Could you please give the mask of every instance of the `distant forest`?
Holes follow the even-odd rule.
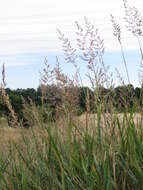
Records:
[[[109,89],[107,89],[103,87],[99,87],[98,90],[94,91],[87,87],[71,87],[73,88],[67,87],[63,95],[62,90],[56,86],[48,86],[44,87],[44,94],[41,89],[41,87],[38,87],[37,90],[33,89],[34,88],[12,90],[8,88],[6,88],[6,92],[8,95],[11,103],[14,110],[17,114],[19,118],[22,118],[22,111],[24,102],[28,103],[30,105],[31,102],[37,107],[41,108],[42,104],[45,108],[43,109],[52,110],[52,114],[55,114],[56,110],[56,108],[61,106],[64,97],[64,103],[66,98],[67,100],[68,98],[68,103],[72,102],[72,104],[76,101],[75,105],[79,107],[78,108],[77,114],[79,115],[87,111],[87,100],[89,105],[88,111],[91,112],[96,112],[96,103],[100,102],[104,102],[104,106],[106,104],[105,108],[104,108],[106,112],[110,112],[111,107],[111,103],[112,105],[116,111],[121,112],[126,111],[124,110],[131,111],[129,110],[139,111],[143,106],[143,100],[142,102],[143,96],[143,89],[138,87],[134,88],[133,85],[129,85],[125,86],[119,86],[115,88]],[[8,110],[5,104],[3,103],[2,96],[0,96],[0,116],[4,116],[8,114]],[[96,93],[98,93],[98,99],[96,99]]]

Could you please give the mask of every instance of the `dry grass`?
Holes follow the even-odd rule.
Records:
[[[115,122],[117,118],[119,119],[122,124],[123,120],[123,117],[124,119],[125,115],[124,113],[120,113],[116,114],[104,113],[106,114],[101,114],[101,127],[104,129],[107,125],[107,121],[109,126],[109,124],[112,125],[112,123],[114,120]],[[89,129],[92,125],[92,127],[97,125],[97,114],[88,114],[88,123]],[[142,117],[142,113],[134,113],[133,116],[134,121],[135,125],[139,125],[137,124],[141,123]],[[87,117],[86,114],[84,114],[79,117],[79,121],[80,121],[82,126],[84,126],[86,122]],[[127,117],[129,120],[130,115],[128,112]]]
[[[33,130],[30,129],[18,128],[4,127],[6,126],[2,127],[0,127],[0,146],[1,148],[5,147],[4,148],[8,146],[10,142],[13,142],[17,144],[21,144],[19,143],[22,142],[23,135],[24,133],[24,136],[30,139],[33,136],[32,131],[34,131],[37,137],[40,136],[47,138],[47,134],[46,130],[42,129],[38,129],[37,127],[34,127]],[[104,131],[105,126],[106,127],[110,127],[112,124],[113,123],[109,123],[114,120],[115,121],[117,116],[122,124],[124,115],[123,113],[117,114],[112,115],[107,113],[103,115],[101,115],[101,126]],[[84,114],[77,118],[73,118],[73,122],[78,129],[81,130],[86,128],[86,118],[87,120],[86,114]],[[88,131],[93,131],[97,129],[97,114],[88,114]],[[67,129],[67,123],[66,119],[62,118],[63,119],[58,119],[60,120],[56,122],[56,126],[58,126],[58,130],[63,134]],[[142,114],[138,113],[134,113],[133,116],[136,127],[137,126],[142,123]],[[129,114],[127,114],[128,119],[129,118]],[[107,121],[109,122],[107,125]],[[52,126],[55,127],[55,125]]]

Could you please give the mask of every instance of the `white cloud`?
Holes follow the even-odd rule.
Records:
[[[96,27],[100,29],[101,34],[105,40],[105,46],[109,49],[118,49],[118,46],[112,34],[112,27],[110,21],[110,13],[112,13],[122,25],[123,9],[123,4],[122,0],[82,0],[45,0],[0,0],[0,54],[19,53],[27,52],[60,51],[60,43],[58,40],[56,29],[59,28],[68,35],[71,37],[74,30],[75,32],[74,23],[75,20],[81,21],[85,15],[94,23]],[[132,49],[136,47],[136,41],[132,38],[131,38],[130,34],[125,32],[124,34],[125,44],[125,48],[129,48]],[[129,2],[137,7],[142,11],[143,9],[143,4],[141,0],[136,0],[136,2],[130,0]]]

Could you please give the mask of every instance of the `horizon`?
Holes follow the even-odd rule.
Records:
[[[39,79],[40,81],[40,73],[44,67],[44,61],[46,56],[48,60],[48,63],[52,66],[54,66],[56,62],[56,56],[58,55],[53,54],[55,53],[47,55],[46,53],[40,54],[34,53],[36,54],[32,54],[28,53],[30,54],[20,54],[17,56],[13,55],[9,58],[9,60],[7,56],[7,65],[5,62],[6,74],[6,79],[7,87],[13,89],[22,88],[26,89],[27,88],[33,88],[37,89],[40,84]],[[120,85],[119,79],[117,77],[115,70],[117,68],[122,76],[125,80],[126,84],[128,84],[127,82],[126,75],[120,51],[110,51],[105,53],[104,57],[105,65],[109,65],[111,73],[112,71],[114,76],[114,77],[116,86]],[[131,50],[125,52],[126,59],[130,77],[131,79],[131,84],[135,87],[136,87],[140,86],[138,78],[140,67],[140,52]],[[71,74],[71,71],[73,71],[73,67],[72,64],[68,63],[65,62],[63,54],[58,54],[59,61],[60,61],[64,69],[62,70],[66,73]],[[88,86],[89,83],[86,76],[86,79],[85,76],[87,70],[85,65],[81,62],[77,64],[79,64],[82,75],[83,81],[84,86]],[[25,62],[25,64],[16,64],[14,65],[8,64],[10,62],[11,64],[11,61],[19,63],[23,58]],[[2,78],[1,73],[0,74],[0,78]],[[70,67],[70,73],[69,70],[69,65]],[[2,66],[1,69],[2,71]]]

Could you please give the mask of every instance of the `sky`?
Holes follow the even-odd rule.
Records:
[[[55,64],[55,56],[58,55],[63,61],[61,44],[58,38],[57,28],[58,28],[73,41],[75,29],[75,21],[82,23],[85,15],[99,30],[99,32],[105,43],[106,52],[105,60],[112,68],[119,67],[122,71],[123,76],[125,76],[119,48],[118,44],[112,33],[112,25],[110,21],[110,14],[114,15],[116,19],[120,24],[122,29],[122,36],[127,59],[131,62],[128,65],[133,84],[138,86],[137,79],[139,66],[137,54],[138,45],[135,38],[130,33],[125,30],[123,18],[124,14],[123,4],[122,0],[74,0],[70,1],[66,0],[13,0],[0,0],[1,5],[0,8],[0,68],[4,62],[6,64],[7,83],[10,88],[23,88],[32,87],[36,88],[39,84],[39,72],[42,68],[46,56],[51,64]],[[143,2],[140,0],[132,1],[134,0],[128,0],[129,4],[135,6],[143,13]]]

